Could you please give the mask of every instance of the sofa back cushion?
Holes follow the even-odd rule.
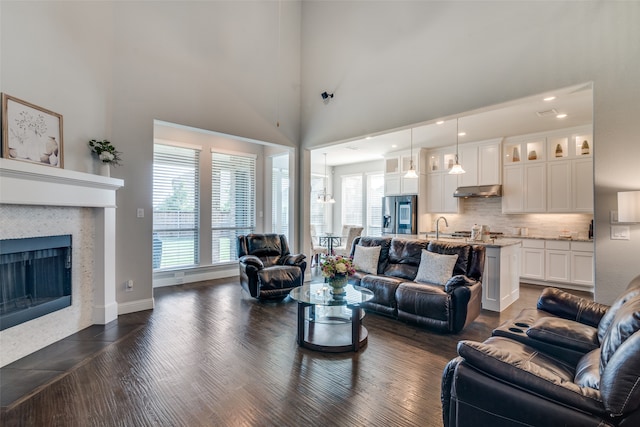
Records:
[[[612,414],[612,416],[624,416],[632,412],[637,411],[640,406],[640,387],[637,386],[640,382],[640,332],[635,332],[621,345],[609,360],[606,368],[600,377],[600,391],[603,403],[608,413]],[[632,422],[627,425],[638,425]]]
[[[358,245],[367,247],[371,247],[380,246],[380,252],[378,265],[377,274],[382,274],[387,266],[389,254],[390,246],[392,238],[390,237],[372,237],[366,236],[360,237],[360,236],[355,239],[350,256],[353,258],[355,254],[355,247]]]
[[[384,275],[413,281],[416,275],[421,258],[422,250],[427,248],[428,241],[424,240],[412,240],[397,238],[392,238],[389,252],[388,263],[383,273]]]
[[[464,275],[476,279],[480,279],[477,277],[473,277],[469,275],[470,271],[470,265],[472,258],[472,246],[467,244],[452,243],[439,241],[430,241],[427,248],[428,251],[444,255],[452,255],[457,254],[458,258],[454,267],[453,275]]]

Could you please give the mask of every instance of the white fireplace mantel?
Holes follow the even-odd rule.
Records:
[[[93,321],[97,324],[105,324],[117,318],[118,306],[115,297],[115,277],[116,191],[124,186],[124,180],[8,159],[0,159],[0,204],[43,206],[80,207],[99,208],[96,210],[94,291],[93,306]]]

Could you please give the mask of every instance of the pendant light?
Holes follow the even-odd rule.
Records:
[[[325,186],[322,193],[319,195],[317,201],[320,203],[335,203],[335,201],[331,195],[327,193],[326,183],[328,178],[327,169],[327,155],[328,154],[324,153],[325,161],[325,171],[324,182]]]
[[[449,174],[462,174],[466,173],[463,169],[461,165],[459,163],[459,154],[458,152],[459,140],[458,119],[456,119],[456,146],[455,163],[451,169],[450,168]]]
[[[414,167],[413,160],[412,143],[413,139],[412,134],[413,130],[411,127],[410,131],[411,131],[410,147],[411,145],[410,160],[410,167],[406,174],[403,176],[406,178],[414,179],[418,178],[418,176]]]

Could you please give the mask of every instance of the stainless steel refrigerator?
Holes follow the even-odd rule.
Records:
[[[382,212],[382,234],[417,234],[417,195],[410,196],[389,196],[383,197]]]

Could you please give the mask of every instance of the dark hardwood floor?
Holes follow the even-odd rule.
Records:
[[[474,323],[457,335],[442,335],[370,313],[362,320],[369,332],[368,345],[358,353],[326,354],[299,348],[296,343],[296,303],[288,298],[282,303],[261,303],[244,294],[235,278],[156,289],[154,310],[124,315],[105,327],[91,327],[69,338],[64,351],[54,345],[2,369],[2,396],[9,396],[0,416],[1,426],[417,426],[441,426],[440,381],[444,365],[456,355],[456,344],[461,339],[484,340],[497,325],[526,307],[533,307],[542,288],[523,284],[519,300],[502,313],[484,311]],[[55,363],[56,357],[68,363]]]

